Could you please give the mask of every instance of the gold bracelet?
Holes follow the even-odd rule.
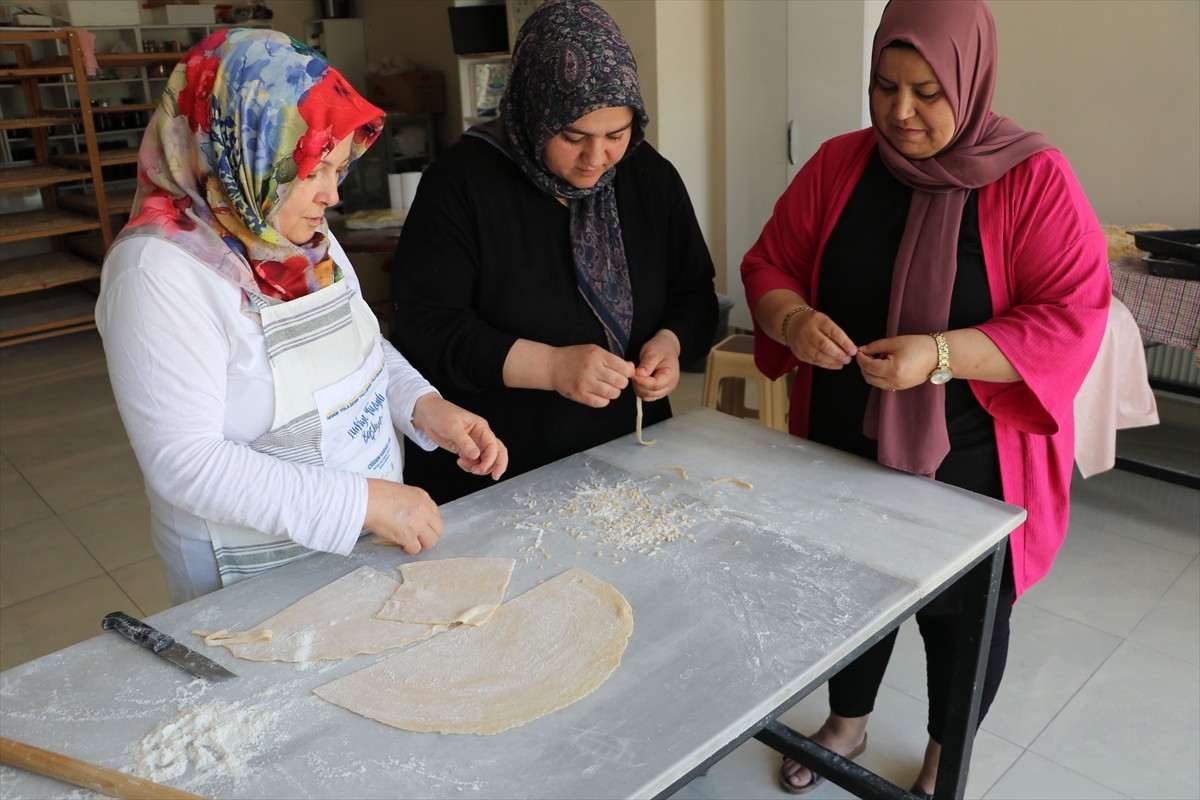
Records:
[[[794,308],[787,312],[783,319],[781,326],[781,337],[784,344],[788,345],[788,327],[791,320],[796,314],[807,311],[815,312],[817,310],[807,305],[802,305]]]

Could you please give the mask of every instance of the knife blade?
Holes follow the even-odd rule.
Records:
[[[116,631],[135,643],[149,650],[157,655],[199,677],[210,679],[224,679],[238,676],[216,662],[196,652],[177,642],[170,636],[161,632],[144,622],[120,611],[114,611],[105,616],[102,622],[103,629]]]

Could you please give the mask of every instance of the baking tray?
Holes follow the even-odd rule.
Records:
[[[1151,275],[1161,277],[1190,280],[1200,280],[1200,264],[1173,258],[1166,259],[1149,256],[1144,259],[1147,266],[1147,272]]]
[[[1179,230],[1126,231],[1132,236],[1137,247],[1161,258],[1183,259],[1194,264],[1200,264],[1200,229]]]

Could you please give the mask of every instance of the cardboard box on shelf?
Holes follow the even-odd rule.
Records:
[[[367,98],[385,111],[415,114],[441,113],[445,104],[444,77],[440,71],[414,70],[390,75],[367,74]]]
[[[163,25],[209,25],[214,24],[216,18],[214,4],[209,3],[171,4],[148,8],[145,15],[148,19],[146,24]]]
[[[139,25],[141,20],[139,0],[25,0],[18,5],[52,17],[54,26],[63,23],[80,26]]]

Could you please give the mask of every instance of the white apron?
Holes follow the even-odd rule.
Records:
[[[351,289],[344,280],[306,296],[285,303],[269,304],[263,298],[250,296],[260,314],[274,383],[275,411],[271,429],[247,446],[274,457],[398,481],[402,471],[401,452],[386,398],[388,375],[380,340],[378,321],[360,295]],[[226,586],[315,552],[285,537],[207,520],[222,585]]]

